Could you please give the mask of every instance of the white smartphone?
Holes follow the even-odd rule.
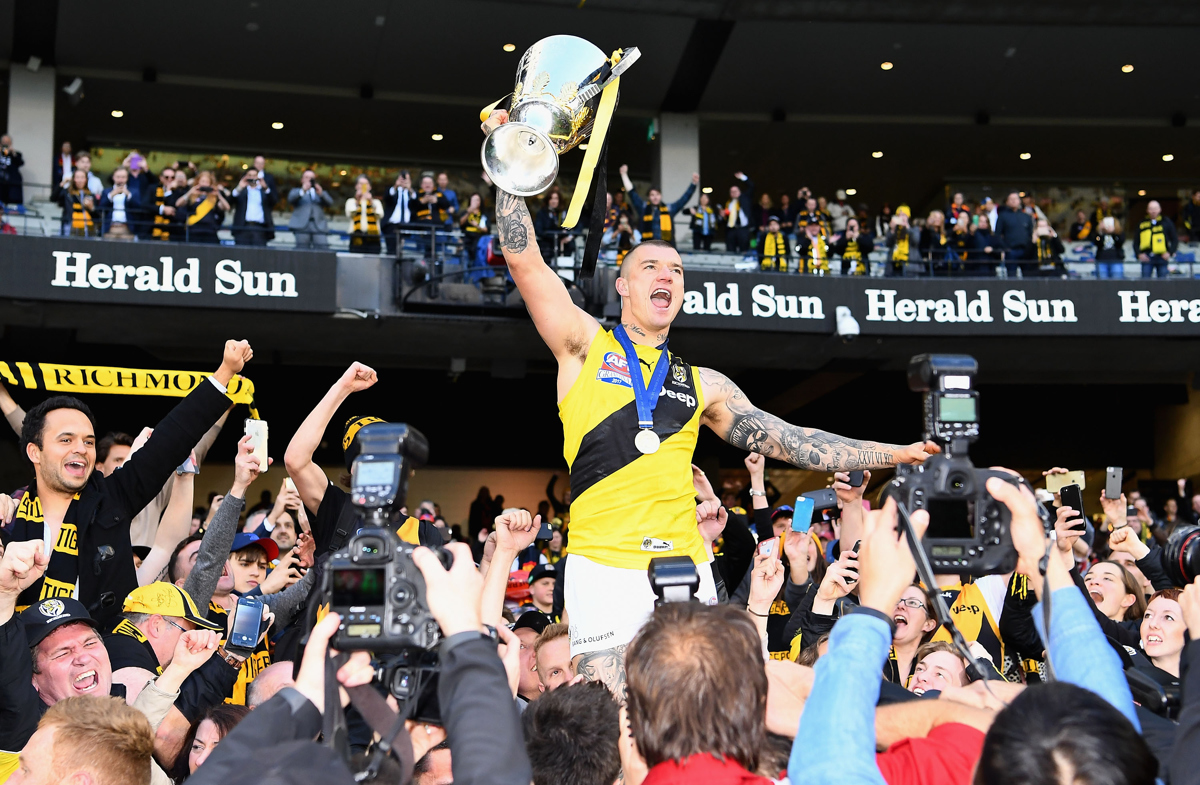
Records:
[[[268,425],[266,421],[246,418],[245,423],[245,434],[251,437],[251,445],[253,454],[259,458],[261,473],[267,473],[269,464],[268,457]]]
[[[290,476],[285,478],[284,483],[286,489],[292,492],[296,492],[296,487],[294,482]]]

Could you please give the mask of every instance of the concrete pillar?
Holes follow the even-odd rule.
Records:
[[[36,72],[30,70],[23,64],[12,63],[9,69],[9,97],[7,133],[13,137],[15,148],[23,154],[25,163],[21,171],[25,182],[24,201],[49,200],[49,187],[51,183],[55,150],[54,133],[56,77],[54,67],[43,66]]]
[[[1174,479],[1183,478],[1200,479],[1200,441],[1195,437],[1200,431],[1200,390],[1194,389],[1194,380],[1187,389],[1189,399],[1187,404],[1158,406],[1156,412],[1155,453],[1154,475],[1156,479]]]
[[[700,172],[700,147],[698,117],[694,114],[661,113],[658,121],[659,141],[659,152],[655,173],[655,182],[661,188],[664,202],[670,203],[679,198],[690,184],[692,172]],[[691,240],[687,217],[682,215],[675,218],[677,243],[683,248],[690,248]],[[699,194],[699,189],[688,204],[695,204]]]

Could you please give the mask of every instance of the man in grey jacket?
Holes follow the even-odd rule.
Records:
[[[328,224],[324,209],[333,205],[332,197],[326,193],[316,179],[315,171],[307,170],[302,173],[301,186],[291,189],[288,199],[294,210],[288,224],[295,237],[296,248],[326,248],[328,244],[327,236]]]

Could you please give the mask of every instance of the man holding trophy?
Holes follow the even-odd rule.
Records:
[[[557,172],[557,155],[587,138],[585,134],[565,135],[554,129],[590,127],[590,117],[597,118],[588,154],[600,149],[615,100],[614,80],[590,92],[592,104],[602,95],[598,109],[573,105],[570,100],[621,69],[587,41],[569,36],[556,36],[537,43],[523,57],[510,109],[485,112],[483,164],[497,187],[496,218],[503,255],[537,329],[558,362],[557,397],[564,428],[564,454],[571,473],[571,550],[566,574],[565,605],[574,669],[588,679],[604,681],[622,701],[625,694],[624,651],[655,605],[646,570],[652,557],[686,555],[696,563],[701,580],[697,599],[714,605],[717,600],[709,552],[698,532],[691,463],[701,423],[737,447],[788,462],[800,468],[822,472],[882,468],[901,463],[919,463],[938,448],[929,442],[904,446],[849,439],[819,430],[792,425],[754,406],[731,380],[715,371],[690,365],[668,350],[668,333],[684,299],[683,263],[668,241],[644,240],[625,256],[615,285],[622,302],[621,323],[610,331],[573,303],[561,278],[541,259],[525,198],[548,188]],[[577,190],[586,193],[591,171],[586,168]],[[546,94],[547,85],[563,84],[557,96]]]

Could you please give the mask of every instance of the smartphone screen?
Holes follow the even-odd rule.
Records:
[[[251,437],[251,445],[253,454],[259,457],[260,473],[266,473],[268,469],[268,426],[266,421],[246,418],[245,423],[245,434]]]
[[[1072,523],[1071,529],[1082,531],[1086,529],[1086,523],[1084,519],[1084,513],[1082,495],[1079,485],[1064,485],[1059,491],[1062,505],[1074,509],[1075,513],[1068,521]]]
[[[252,597],[241,597],[238,601],[234,611],[232,627],[229,637],[229,645],[243,648],[252,649],[256,647],[262,620],[262,602]]]
[[[804,496],[798,496],[795,502],[794,513],[792,520],[791,531],[808,533],[812,522],[814,506],[814,500]]]
[[[1105,497],[1110,500],[1115,500],[1120,499],[1123,473],[1121,467],[1107,467],[1106,472],[1106,478]]]

